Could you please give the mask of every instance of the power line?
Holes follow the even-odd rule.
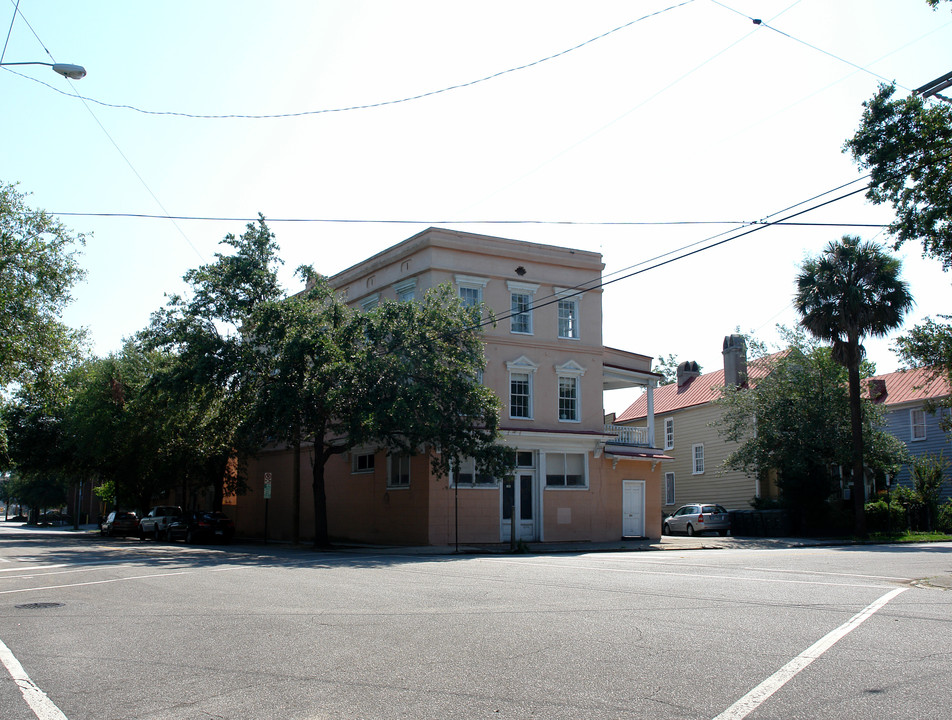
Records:
[[[11,20],[10,26],[8,30],[2,51],[0,54],[0,63],[2,63],[4,57],[8,46],[9,41],[15,21],[17,15],[19,0],[16,0],[16,3],[14,7],[14,11]]]
[[[532,302],[533,309],[547,306],[559,301],[624,280],[687,258],[733,241],[767,228],[782,224],[791,219],[866,191],[870,186],[866,185],[776,220],[766,221],[753,227],[738,228],[690,244],[648,260],[629,266],[603,277],[599,277],[568,289],[559,294],[553,294],[542,298],[541,302]],[[769,218],[788,211],[848,186],[851,182],[820,194],[767,216]],[[508,311],[499,316],[484,320],[477,327],[484,327],[521,313]],[[732,232],[738,233],[714,242],[710,241]],[[646,267],[636,269],[647,263],[654,263]],[[617,274],[619,276],[612,279],[605,279]],[[710,243],[697,248],[696,246],[704,243]],[[667,257],[679,253],[674,257]]]
[[[841,62],[870,75],[887,83],[895,82],[889,79],[853,62],[774,27],[760,19],[752,17],[725,4],[717,0],[711,0],[711,2],[752,21],[755,25],[769,29],[776,33]],[[910,90],[904,86],[899,85],[905,89]]]
[[[544,225],[567,226],[684,226],[707,225],[757,225],[765,221],[725,220],[628,221],[585,221],[530,219],[473,219],[469,220],[447,219],[383,219],[349,218],[282,218],[266,217],[267,223],[334,224],[379,224],[446,225]],[[51,212],[56,216],[149,219],[191,221],[203,221],[245,223],[258,221],[258,217],[190,216],[177,216],[164,214],[127,213],[113,212]],[[831,222],[799,222],[785,224],[790,226],[807,227],[883,227],[883,223]]]
[[[684,0],[682,2],[643,16],[612,29],[569,48],[531,62],[504,70],[476,79],[459,83],[439,89],[397,99],[337,108],[328,108],[315,110],[273,114],[197,114],[173,111],[155,111],[143,109],[127,104],[114,104],[77,95],[81,99],[105,107],[131,110],[146,115],[174,116],[195,119],[278,119],[370,109],[405,103],[473,86],[516,72],[525,70],[568,54],[641,22],[692,3],[695,0]],[[61,94],[70,95],[43,81],[10,70],[20,76],[41,84]]]
[[[110,142],[128,166],[139,181],[151,196],[162,211],[168,214],[166,209],[154,192],[113,138],[102,123],[89,106],[85,99],[71,87],[74,92],[68,93],[55,89],[62,94],[73,96],[79,99]],[[17,8],[17,12],[30,29],[36,39],[50,58],[55,64],[55,59],[21,11]],[[169,217],[173,225],[189,246],[204,263],[204,258],[182,229],[178,226],[173,218]]]

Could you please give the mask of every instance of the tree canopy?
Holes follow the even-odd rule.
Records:
[[[235,453],[247,449],[248,427],[253,419],[256,383],[262,378],[260,360],[254,346],[245,341],[244,333],[258,307],[283,297],[276,271],[281,262],[275,237],[260,214],[257,222],[248,224],[242,236],[227,235],[221,243],[232,248],[232,253],[217,253],[213,262],[187,272],[184,278],[191,288],[189,296],[172,295],[164,308],[153,314],[151,325],[138,336],[143,348],[165,352],[172,358],[151,379],[151,393],[163,396],[172,416],[179,422],[180,466],[192,481],[214,488],[214,509],[220,509],[225,491],[240,489],[243,481],[233,460]]]
[[[832,358],[847,369],[850,411],[855,532],[860,536],[865,535],[865,510],[863,407],[861,400],[860,365],[865,354],[861,341],[866,336],[884,336],[901,325],[903,318],[914,304],[906,282],[900,278],[901,263],[875,243],[865,242],[854,236],[844,236],[839,242],[831,242],[820,256],[805,260],[798,276],[794,305],[801,317],[801,325],[816,338],[832,342]]]
[[[809,339],[802,333],[788,333],[789,350],[755,361],[766,365],[768,372],[750,388],[727,387],[718,403],[724,411],[717,427],[722,436],[739,444],[724,463],[729,467],[763,475],[775,470],[784,505],[790,508],[803,530],[828,530],[820,525],[829,517],[828,500],[837,488],[839,478],[838,467],[849,467],[852,459],[850,410],[846,368],[834,361],[831,348]],[[882,430],[882,409],[863,399],[864,464],[883,478],[898,471],[905,458],[905,445]],[[873,373],[873,367],[864,362],[860,371],[864,376]]]
[[[404,454],[429,453],[434,471],[445,475],[454,461],[472,456],[486,471],[500,475],[509,472],[509,457],[496,444],[500,410],[497,398],[478,381],[484,366],[478,309],[464,307],[458,298],[446,288],[430,289],[421,300],[402,303],[387,301],[367,313],[353,309],[309,266],[298,269],[307,282],[307,289],[294,297],[262,304],[249,323],[247,341],[259,350],[260,363],[270,368],[259,388],[258,421],[263,434],[297,448],[305,441],[313,442],[311,456],[316,546],[329,543],[324,469],[330,458],[358,447],[371,447]]]
[[[13,385],[37,385],[37,391],[56,383],[54,375],[79,355],[82,333],[71,329],[61,322],[61,311],[71,299],[71,288],[86,275],[78,263],[79,250],[86,240],[82,234],[74,235],[46,212],[28,207],[24,194],[18,192],[15,185],[0,183],[0,327],[0,390],[8,390]],[[0,419],[0,457],[6,451],[6,427]]]
[[[860,126],[845,146],[860,167],[870,171],[870,186],[866,196],[874,204],[890,203],[895,210],[896,218],[889,229],[895,240],[895,250],[908,241],[920,241],[926,254],[942,262],[944,270],[952,268],[952,106],[944,103],[928,103],[915,94],[894,100],[895,84],[883,84],[876,95],[864,104],[865,109]]]
[[[15,185],[0,184],[0,277],[4,278],[0,286],[0,386],[26,382],[42,370],[49,370],[73,351],[80,336],[60,322],[61,311],[71,299],[71,288],[86,275],[78,263],[78,253],[85,240],[82,234],[74,235],[45,211],[28,208],[24,195],[18,192]]]

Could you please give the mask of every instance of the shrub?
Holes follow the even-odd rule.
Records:
[[[927,530],[933,530],[938,512],[938,502],[942,486],[945,481],[944,473],[949,464],[942,453],[937,454],[927,453],[914,459],[911,465],[910,469],[915,491],[923,506]]]
[[[888,506],[884,500],[868,503],[865,507],[868,531],[874,532],[905,531],[908,526],[908,518],[906,510],[903,506],[895,502]]]
[[[892,494],[892,500],[893,504],[900,504],[905,510],[907,515],[909,528],[914,531],[923,531],[927,529],[928,522],[927,513],[927,509],[921,498],[914,490],[901,486],[895,489]]]
[[[952,534],[952,499],[948,500],[938,508],[937,528],[940,532]]]

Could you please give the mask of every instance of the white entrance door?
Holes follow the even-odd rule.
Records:
[[[532,541],[538,539],[538,535],[536,519],[536,501],[535,476],[533,472],[517,472],[514,478],[507,480],[503,482],[501,517],[501,541],[505,542],[511,540],[512,534],[512,523],[514,517],[516,524],[516,540]]]
[[[623,480],[623,537],[645,537],[645,505],[644,501],[645,493],[645,481]]]

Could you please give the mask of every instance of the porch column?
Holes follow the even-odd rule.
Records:
[[[647,393],[647,423],[648,443],[649,447],[655,448],[655,429],[654,412],[653,391],[656,381],[652,380],[648,382],[646,393]]]

